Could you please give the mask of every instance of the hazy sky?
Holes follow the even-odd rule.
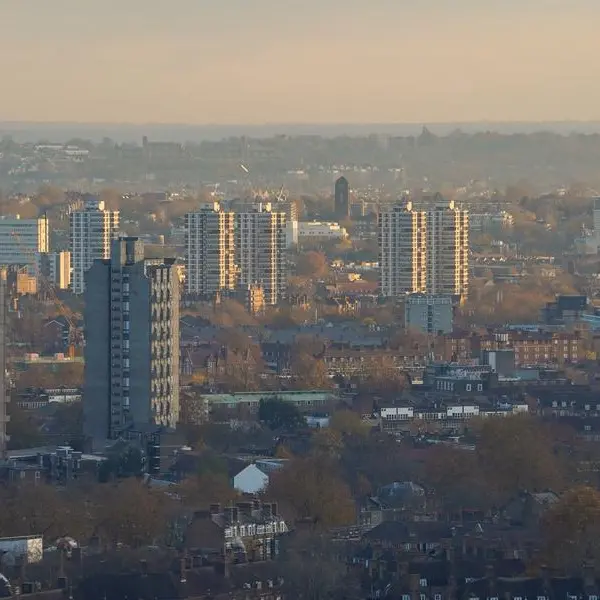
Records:
[[[0,120],[204,123],[321,122],[421,122],[497,120],[600,120],[600,0],[64,0],[0,0]]]

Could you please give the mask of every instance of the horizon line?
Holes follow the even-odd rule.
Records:
[[[516,125],[521,124],[526,125],[549,124],[600,124],[600,118],[596,119],[518,120],[492,120],[481,119],[470,121],[461,120],[455,121],[363,121],[359,122],[347,121],[303,121],[243,122],[205,122],[204,123],[168,121],[75,121],[0,120],[0,125],[52,125],[115,126],[165,126],[188,127],[256,127],[289,126],[383,126],[410,126],[461,125],[476,125],[480,124],[499,125]]]

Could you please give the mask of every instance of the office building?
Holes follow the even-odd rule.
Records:
[[[390,207],[379,215],[379,241],[380,287],[382,295],[392,297],[413,293],[425,293],[429,295],[456,296],[462,301],[467,298],[469,279],[469,224],[468,213],[437,195],[430,201],[425,202],[417,208],[410,201]]]
[[[387,297],[395,297],[413,293],[424,293],[426,289],[426,271],[427,267],[426,252],[427,235],[426,224],[427,216],[425,212],[416,210],[410,201],[403,204],[394,205],[379,215],[378,220],[379,255],[380,275],[380,293]]]
[[[38,253],[49,252],[49,230],[47,218],[23,219],[16,217],[0,217],[0,266],[26,266],[29,276],[35,276],[38,266]]]
[[[334,209],[336,217],[342,220],[350,216],[349,184],[346,178],[342,176],[336,180],[334,192]]]
[[[422,333],[436,335],[442,333],[450,333],[453,329],[453,320],[454,308],[451,296],[440,296],[421,294],[412,294],[407,296],[405,303],[405,325],[406,329],[412,329]]]
[[[71,283],[71,253],[68,251],[62,251],[60,252],[44,253],[40,255],[40,273],[45,279],[58,289],[65,290],[69,288]]]
[[[77,294],[83,294],[85,287],[85,273],[91,267],[95,260],[109,259],[110,255],[111,242],[118,236],[119,224],[119,212],[106,209],[104,203],[96,199],[86,199],[82,210],[72,212],[70,216],[70,245],[72,268],[72,291]]]
[[[211,207],[207,207],[197,212],[187,214],[185,218],[186,273],[185,290],[187,294],[205,297],[213,296],[222,290],[233,290],[236,285],[235,246],[235,213],[223,211],[217,202]]]
[[[251,211],[236,213],[236,261],[239,271],[239,283],[243,289],[248,289],[249,285],[257,284],[263,287],[265,304],[270,305],[276,304],[284,297],[287,284],[286,253],[286,232],[285,213],[273,211],[270,203],[262,204],[258,203]]]
[[[93,441],[95,447],[100,447],[106,439],[113,439],[126,429],[138,431],[157,426],[173,428],[179,419],[179,283],[173,259],[144,259],[143,242],[137,238],[121,238],[112,242],[111,259],[96,260],[86,274],[85,309],[84,313],[86,337],[85,353],[84,412],[84,434]]]

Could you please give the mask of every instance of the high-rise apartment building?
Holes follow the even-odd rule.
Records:
[[[256,204],[253,210],[236,214],[236,261],[239,271],[239,283],[245,290],[251,285],[257,284],[263,287],[265,304],[270,305],[276,304],[283,298],[287,286],[285,213],[272,211],[271,204]]]
[[[49,230],[47,218],[23,219],[12,217],[0,217],[0,265],[7,266],[17,265],[26,266],[30,275],[35,277],[38,266],[38,255],[49,251]]]
[[[113,439],[126,429],[143,430],[150,426],[176,427],[179,413],[179,283],[174,259],[144,259],[143,242],[137,238],[122,238],[113,241],[110,259],[96,261],[86,274],[85,307],[85,332],[84,432],[98,448],[107,439]]]
[[[350,208],[349,185],[348,180],[342,176],[336,180],[334,191],[334,208],[336,217],[341,220],[350,216]]]
[[[416,210],[411,202],[407,202],[401,205],[394,205],[379,215],[378,228],[380,276],[380,291],[383,296],[392,297],[413,293],[421,293],[426,291],[427,264],[426,255],[427,228],[426,230],[427,215],[424,211]]]
[[[593,222],[594,232],[597,238],[600,239],[600,197],[595,197],[593,200]]]
[[[468,294],[469,274],[469,224],[467,211],[457,208],[454,203],[445,201],[439,195],[417,208],[410,202],[390,207],[379,215],[379,241],[380,287],[382,295],[392,297],[405,294],[422,293],[433,295],[458,296],[464,300]]]
[[[434,295],[454,295],[464,299],[468,296],[469,278],[469,225],[468,212],[455,206],[454,202],[445,201],[441,196],[437,195],[427,209],[427,293]]]
[[[207,207],[199,211],[187,214],[185,218],[186,271],[185,290],[187,294],[205,297],[213,296],[223,290],[233,290],[236,285],[235,246],[235,213],[222,210],[218,203],[211,207]]]
[[[119,211],[107,210],[103,202],[96,199],[87,199],[82,210],[71,212],[70,219],[70,246],[72,266],[72,291],[77,294],[82,294],[85,289],[85,273],[92,265],[95,260],[110,258],[111,243],[118,236],[119,226]]]

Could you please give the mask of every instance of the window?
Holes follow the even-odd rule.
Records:
[[[425,578],[421,578],[420,581],[420,586],[423,587],[427,587],[427,579]]]
[[[466,391],[470,392],[471,390],[472,392],[472,384],[468,383],[470,384],[466,384],[466,388],[465,386]]]

